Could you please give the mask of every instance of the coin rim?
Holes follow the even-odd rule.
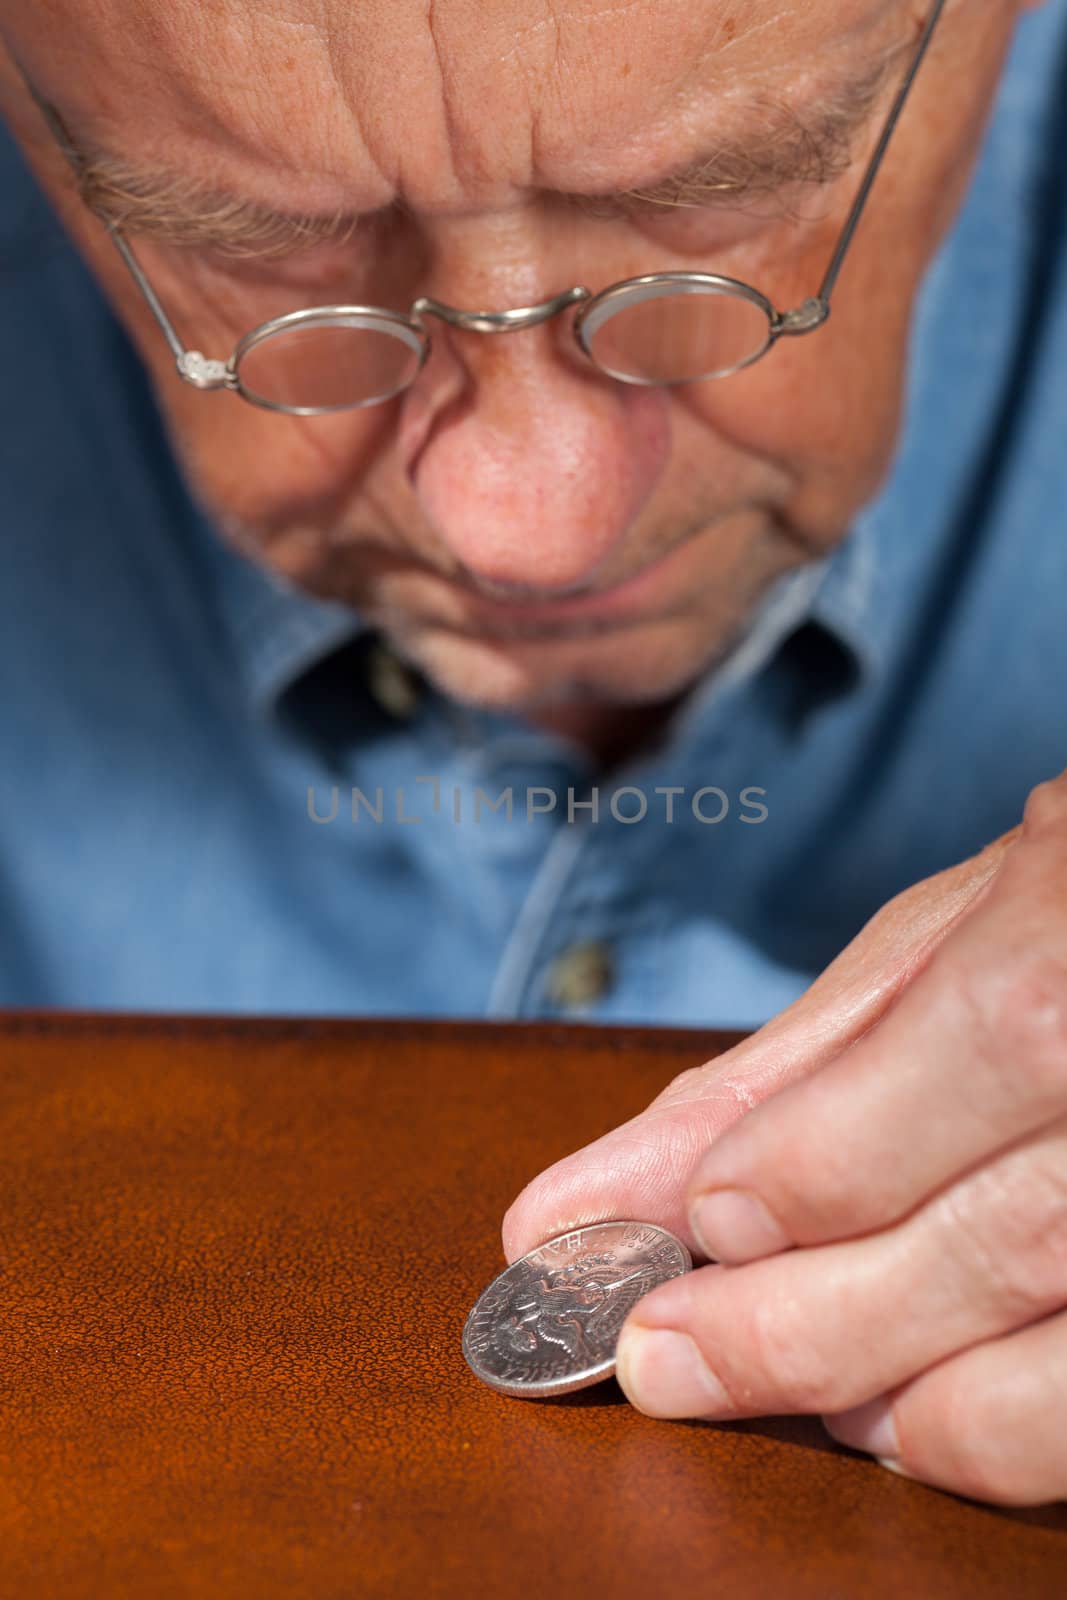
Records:
[[[612,1376],[616,1369],[616,1358],[614,1353],[594,1369],[586,1369],[578,1376],[573,1375],[543,1382],[520,1384],[488,1375],[475,1364],[475,1360],[468,1348],[468,1333],[482,1299],[508,1272],[535,1254],[556,1244],[574,1233],[586,1234],[604,1228],[626,1226],[654,1228],[678,1248],[685,1264],[681,1277],[693,1270],[692,1254],[682,1240],[659,1224],[632,1218],[616,1218],[569,1228],[533,1247],[521,1257],[505,1266],[477,1297],[465,1321],[462,1336],[462,1352],[469,1369],[485,1385],[509,1397],[527,1399],[544,1399],[575,1392],[601,1382]]]

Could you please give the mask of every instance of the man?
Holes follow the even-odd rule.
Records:
[[[666,1223],[719,1262],[646,1298],[623,1332],[619,1376],[634,1402],[660,1416],[820,1412],[837,1436],[930,1483],[1009,1504],[1067,1495],[1067,818],[1063,508],[1067,330],[1064,134],[1067,4],[1054,0],[1025,20],[1023,0],[762,0],[552,4],[164,5],[158,0],[2,0],[3,260],[6,734],[0,818],[6,1001],[26,1004],[582,1017],[765,1027],[745,1047],[673,1084],[643,1117],[543,1176],[515,1203],[504,1230],[511,1256],[571,1223],[625,1214]],[[915,72],[891,145],[878,143]]]

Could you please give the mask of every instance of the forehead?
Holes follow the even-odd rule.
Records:
[[[3,27],[42,91],[100,143],[246,192],[250,197],[309,210],[372,210],[398,197],[419,210],[481,208],[533,187],[587,190],[640,181],[658,161],[679,162],[761,105],[793,103],[801,110],[848,83],[900,16],[899,0],[432,0],[306,0],[13,0]]]

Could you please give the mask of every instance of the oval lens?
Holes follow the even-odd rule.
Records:
[[[251,344],[238,358],[236,370],[241,389],[249,399],[265,404],[310,412],[346,409],[382,401],[406,387],[418,374],[422,346],[415,332],[399,326],[395,333],[383,318],[319,320],[285,326]]]
[[[599,366],[617,378],[647,384],[680,383],[726,375],[749,363],[765,350],[771,338],[771,325],[764,307],[729,289],[698,286],[684,291],[674,286],[655,285],[636,288],[594,309],[583,332],[587,349]]]

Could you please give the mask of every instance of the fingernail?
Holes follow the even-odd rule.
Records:
[[[624,1329],[618,1342],[616,1375],[627,1396],[638,1409],[654,1417],[668,1418],[728,1416],[733,1410],[725,1391],[706,1365],[694,1341],[689,1335],[671,1329],[647,1329],[639,1327]]]
[[[780,1252],[792,1243],[761,1199],[750,1192],[726,1189],[699,1196],[691,1205],[689,1217],[691,1227],[705,1253],[712,1259],[733,1264],[749,1261]]]
[[[900,1461],[889,1457],[880,1456],[876,1458],[880,1465],[900,1476],[915,1481],[922,1481],[916,1479],[914,1474],[911,1473],[901,1465]]]
[[[823,1418],[823,1424],[833,1438],[850,1447],[878,1457],[884,1465],[894,1466],[899,1453],[899,1445],[891,1406],[883,1399],[875,1399],[849,1411]]]

